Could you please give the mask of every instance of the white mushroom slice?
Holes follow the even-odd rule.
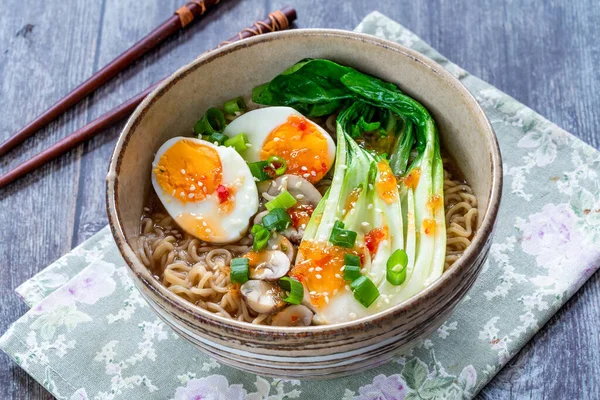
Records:
[[[268,282],[260,280],[249,280],[242,285],[240,289],[241,294],[247,305],[253,310],[258,313],[270,313],[275,312],[283,307],[285,304],[281,298],[281,291],[278,286]]]
[[[270,212],[267,210],[266,210],[259,212],[254,218],[254,224],[262,224],[262,220],[264,216],[268,214]]]
[[[273,316],[272,321],[272,325],[277,326],[307,326],[311,325],[313,316],[313,312],[308,308],[303,305],[293,305],[284,309],[278,313]]]
[[[273,232],[270,237],[267,244],[267,249],[272,250],[279,250],[285,253],[292,263],[294,261],[295,251],[294,247],[288,238],[284,235]]]
[[[290,268],[291,262],[286,253],[279,250],[269,250],[258,253],[258,263],[250,269],[250,278],[270,281],[274,281],[286,275]]]
[[[287,190],[296,200],[298,204],[309,204],[316,207],[322,197],[321,193],[307,180],[296,175],[287,174],[276,178],[270,186],[267,193],[272,196],[276,196],[284,190]]]

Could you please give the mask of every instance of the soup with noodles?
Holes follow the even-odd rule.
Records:
[[[394,85],[325,59],[303,60],[266,84],[254,89],[251,98],[235,98],[219,108],[210,108],[194,127],[195,137],[177,137],[165,142],[157,152],[152,167],[153,192],[142,217],[137,249],[140,259],[169,290],[191,302],[221,316],[251,323],[281,326],[303,326],[351,321],[389,308],[413,296],[437,279],[459,259],[477,232],[477,198],[454,162],[441,151],[435,123],[425,108]]]

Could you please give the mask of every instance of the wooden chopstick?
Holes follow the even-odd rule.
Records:
[[[39,116],[17,132],[0,145],[0,157],[10,150],[34,134],[104,84],[152,49],[177,32],[197,20],[209,9],[218,4],[222,0],[201,0],[197,1],[191,1],[181,7],[167,20],[158,27],[77,87]]]
[[[23,163],[0,177],[0,189],[12,182],[76,147],[82,142],[93,137],[111,125],[129,116],[150,92],[155,89],[160,81],[144,91],[99,117]],[[218,47],[249,37],[275,31],[287,29],[296,18],[296,11],[288,5],[279,10],[272,12],[264,20],[258,21],[228,40],[221,43]]]

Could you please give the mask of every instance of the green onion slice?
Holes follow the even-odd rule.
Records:
[[[248,148],[248,146],[247,146],[249,142],[246,135],[243,133],[241,133],[237,135],[232,137],[225,140],[224,145],[228,147],[233,147],[239,154]]]
[[[301,282],[293,278],[285,276],[279,280],[279,284],[281,288],[289,293],[288,297],[283,298],[284,301],[293,304],[299,304],[302,302],[304,294],[304,288]]]
[[[224,103],[223,108],[225,113],[229,115],[235,115],[236,112],[243,112],[247,110],[247,107],[242,97],[241,96],[230,100]]]
[[[387,281],[393,285],[400,285],[404,283],[406,279],[407,266],[408,262],[408,256],[404,249],[399,249],[394,251],[388,260],[386,266],[386,277]]]
[[[261,182],[272,179],[270,175],[265,171],[265,167],[269,164],[265,161],[260,161],[256,162],[248,163],[248,166],[252,174],[257,182]]]
[[[353,281],[360,276],[360,257],[353,254],[344,254],[344,274],[343,279],[349,281]]]
[[[284,174],[286,172],[287,168],[287,162],[283,158],[276,156],[270,156],[267,160],[267,167],[273,171],[275,176],[280,176]]]
[[[256,224],[252,227],[251,232],[254,237],[253,242],[253,251],[259,251],[265,248],[270,237],[270,231],[259,224]]]
[[[353,231],[349,230],[343,229],[344,225],[341,221],[337,220],[334,224],[329,240],[334,245],[346,248],[353,248],[357,237],[357,233]]]
[[[380,295],[378,290],[374,283],[366,276],[362,275],[353,281],[350,285],[352,291],[356,300],[360,302],[367,309]]]
[[[249,260],[246,258],[232,258],[230,265],[230,279],[232,283],[238,283],[242,284],[249,280]]]
[[[290,217],[284,209],[280,208],[274,208],[267,214],[262,218],[262,224],[266,229],[271,230],[282,231],[286,229],[290,226],[292,221]]]
[[[287,209],[295,205],[297,201],[286,189],[276,196],[276,197],[265,204],[265,207],[270,211],[276,208],[280,208]]]
[[[194,127],[194,131],[198,136],[203,135],[209,135],[215,132],[222,132],[226,126],[226,122],[225,118],[223,114],[219,109],[215,108],[209,108],[206,112],[202,119],[197,122]]]
[[[219,145],[224,145],[226,141],[228,138],[227,136],[219,132],[214,132],[210,134],[206,140],[212,143],[216,143]]]

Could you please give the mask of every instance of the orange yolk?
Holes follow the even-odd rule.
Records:
[[[377,192],[380,198],[384,200],[388,204],[398,201],[398,195],[397,182],[395,177],[389,165],[386,161],[382,160],[378,162],[377,166],[379,173],[375,184]]]
[[[298,175],[303,177],[312,183],[319,181],[327,172],[331,166],[328,160],[329,151],[328,142],[324,136],[317,128],[314,124],[301,116],[293,115],[288,117],[287,121],[270,132],[263,145],[260,156],[262,160],[266,160],[271,156],[277,156],[283,158],[287,164],[287,173]]]
[[[421,173],[420,168],[416,168],[410,172],[403,180],[404,184],[406,187],[414,190],[417,186],[419,182]]]
[[[435,232],[436,223],[435,220],[431,219],[424,219],[422,223],[424,233],[427,235],[432,234]]]
[[[160,158],[153,170],[158,183],[165,193],[184,202],[202,201],[208,194],[212,194],[220,185],[222,178],[222,163],[216,150],[205,145],[186,140],[180,140],[168,149]]]
[[[176,223],[183,229],[186,231],[202,240],[211,242],[213,241],[217,241],[225,236],[225,233],[222,228],[218,217],[214,216],[198,216],[187,213],[182,213],[175,218]]]
[[[343,278],[344,255],[348,253],[357,255],[358,253],[352,250],[326,244],[328,243],[304,240],[299,249],[299,257],[303,260],[295,265],[290,274],[304,284],[311,296],[311,303],[316,307],[322,307],[327,303],[327,299],[333,297],[338,290],[342,290],[346,284]]]

